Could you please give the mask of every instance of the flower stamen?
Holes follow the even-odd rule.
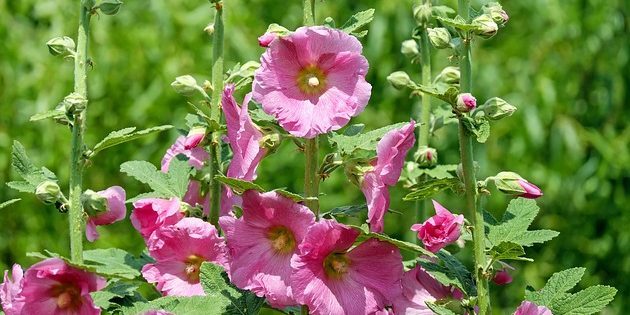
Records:
[[[324,261],[324,269],[326,274],[329,278],[336,279],[340,279],[347,273],[350,266],[351,262],[345,254],[346,253],[333,253],[328,255]]]
[[[271,245],[275,252],[279,254],[292,254],[296,246],[296,242],[293,233],[287,228],[283,226],[274,226],[269,229],[267,233],[267,237],[271,243]]]

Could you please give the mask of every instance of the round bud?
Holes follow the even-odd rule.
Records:
[[[123,3],[119,0],[104,0],[99,4],[98,8],[103,14],[110,15],[115,15],[120,9]]]
[[[469,112],[474,109],[475,109],[476,105],[476,98],[470,93],[461,93],[457,96],[457,100],[456,109],[461,112]]]
[[[55,204],[61,197],[61,191],[59,186],[55,181],[46,180],[48,181],[41,182],[36,188],[35,194],[38,199],[45,204]]]
[[[74,55],[76,47],[74,40],[72,38],[65,36],[56,37],[48,41],[46,44],[48,48],[51,55],[56,56],[65,56]]]
[[[401,49],[401,53],[407,57],[409,58],[413,58],[419,55],[420,54],[417,42],[413,39],[409,39],[402,42]]]
[[[482,9],[484,13],[489,15],[499,26],[503,26],[508,22],[509,18],[508,14],[506,12],[499,3],[493,2],[485,4],[482,8]]]
[[[414,157],[420,167],[425,168],[430,168],[436,165],[438,161],[438,155],[436,149],[422,145],[414,155]]]
[[[176,78],[174,82],[171,83],[171,85],[175,90],[178,93],[185,96],[190,96],[194,94],[199,88],[196,81],[192,76],[188,75],[184,75]]]
[[[409,76],[406,72],[402,71],[398,71],[391,73],[387,78],[387,79],[394,88],[398,89],[402,89],[409,86],[413,84]]]
[[[442,49],[450,47],[451,36],[449,32],[446,28],[440,28],[427,28],[427,32],[428,34],[429,40],[434,47],[438,49]]]
[[[479,16],[472,21],[472,25],[474,26],[474,33],[486,39],[490,38],[496,34],[498,30],[498,26],[496,22],[487,14],[482,14],[484,15]]]
[[[431,5],[429,4],[416,4],[413,8],[413,14],[417,24],[420,25],[424,25],[428,24],[432,16],[432,12]]]
[[[442,83],[450,85],[459,85],[460,77],[460,71],[458,67],[451,66],[447,66],[449,67],[444,68],[437,76],[435,79],[435,83]]]

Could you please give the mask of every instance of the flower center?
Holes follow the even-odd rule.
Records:
[[[58,308],[62,310],[70,309],[79,310],[82,304],[82,299],[80,294],[80,290],[75,286],[70,284],[61,284],[52,288],[51,295],[56,297],[56,303]]]
[[[299,73],[297,77],[297,85],[300,90],[304,93],[309,95],[320,94],[326,87],[326,74],[320,69],[316,65],[311,65],[302,69]]]
[[[190,283],[195,283],[199,282],[199,276],[200,268],[201,264],[205,261],[202,257],[195,255],[189,255],[185,261],[186,265],[185,272],[187,276]]]
[[[283,254],[293,254],[296,244],[296,242],[293,233],[287,228],[283,226],[275,226],[270,228],[267,232],[267,237],[270,242],[272,247],[276,253]]]
[[[324,269],[326,274],[329,278],[338,279],[342,278],[348,271],[350,266],[351,262],[347,257],[345,253],[334,253],[329,255],[328,255],[324,261]]]

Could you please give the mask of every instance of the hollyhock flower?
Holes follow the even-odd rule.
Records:
[[[457,109],[462,112],[468,112],[476,108],[476,98],[470,93],[462,93],[457,96]]]
[[[206,261],[223,266],[227,266],[227,253],[223,238],[218,236],[218,232],[213,225],[198,218],[184,218],[175,224],[161,227],[155,231],[147,241],[147,245],[151,257],[155,259],[155,263],[145,265],[142,269],[143,276],[149,283],[156,283],[157,289],[165,295],[186,296],[205,295],[199,280],[200,265]]]
[[[370,314],[383,309],[390,300],[400,294],[400,280],[403,273],[402,258],[397,248],[389,243],[373,239],[368,240],[350,249],[359,235],[358,231],[332,220],[320,220],[309,228],[306,236],[299,248],[299,253],[290,261],[293,272],[291,276],[291,286],[294,297],[300,304],[307,305],[311,314]]]
[[[418,232],[418,238],[421,239],[425,247],[430,251],[435,253],[447,245],[456,241],[459,237],[461,233],[461,226],[463,225],[464,215],[454,215],[433,199],[433,203],[436,213],[437,214],[420,224],[416,224],[412,225],[411,230]]]
[[[547,308],[543,306],[539,306],[532,302],[528,301],[523,301],[520,305],[516,310],[513,315],[553,315],[551,311]]]
[[[124,189],[118,186],[114,186],[102,191],[96,192],[96,194],[102,198],[105,198],[105,209],[89,216],[86,222],[86,238],[91,242],[95,241],[100,236],[95,226],[107,225],[123,220],[126,215],[126,208],[125,204],[126,196]]]
[[[21,314],[24,304],[24,298],[21,294],[23,285],[23,271],[20,265],[14,263],[11,273],[11,278],[8,274],[8,270],[4,272],[4,282],[0,286],[0,298],[2,309],[6,315],[17,315]]]
[[[431,315],[435,313],[427,307],[426,302],[432,302],[452,296],[451,288],[441,284],[420,266],[416,267],[404,273],[402,277],[402,292],[398,297],[393,300],[393,307],[395,314]]]
[[[134,209],[130,217],[132,224],[140,233],[146,239],[157,229],[162,226],[174,224],[181,220],[185,215],[180,211],[180,200],[176,198],[167,199],[148,198],[139,200],[133,203]]]
[[[171,160],[180,154],[185,155],[188,159],[189,164],[197,169],[201,169],[205,161],[209,158],[209,154],[201,147],[195,147],[190,149],[186,149],[185,145],[186,141],[186,136],[179,136],[175,142],[167,151],[164,156],[161,162],[161,171],[167,173]]]
[[[323,26],[299,27],[295,32],[272,41],[261,58],[261,66],[255,73],[252,92],[254,101],[262,104],[263,110],[276,118],[285,130],[297,137],[311,138],[340,128],[347,124],[351,117],[358,115],[365,107],[371,95],[371,85],[364,80],[368,69],[368,62],[361,54],[362,46],[356,38],[342,31]]]
[[[278,36],[272,32],[267,32],[259,37],[258,38],[258,42],[261,47],[269,47],[270,43]]]
[[[25,272],[21,294],[24,299],[22,314],[67,314],[96,315],[101,313],[101,309],[94,305],[90,292],[98,291],[105,287],[107,281],[99,276],[67,265],[63,260],[56,258],[49,258],[32,266]]]
[[[202,126],[196,126],[192,128],[191,128],[185,139],[184,144],[184,149],[187,150],[191,150],[198,147],[204,139],[206,135],[206,128]]]
[[[245,290],[250,290],[259,296],[265,296],[270,305],[279,308],[297,304],[293,297],[292,291],[290,286],[291,262],[292,257],[296,255],[299,245],[305,237],[307,228],[315,222],[315,218],[313,214],[308,208],[274,192],[260,193],[253,190],[248,190],[243,195],[243,214],[239,219],[229,216],[220,217],[220,224],[225,234],[232,259],[230,265],[230,271],[231,281],[238,287]]]
[[[361,189],[366,198],[368,206],[368,221],[371,231],[379,233],[383,231],[385,213],[389,208],[389,194],[387,186],[394,186],[397,182],[401,173],[405,157],[411,147],[413,147],[415,140],[414,132],[415,122],[413,121],[401,128],[390,131],[378,142],[376,160],[372,162],[374,169],[365,173],[361,185]]]
[[[499,285],[503,285],[511,283],[513,279],[509,273],[506,269],[502,269],[495,274],[492,280],[495,284]]]
[[[518,183],[522,188],[525,192],[524,193],[519,195],[521,197],[531,199],[535,199],[542,196],[543,194],[542,190],[535,185],[530,183],[524,179],[520,179],[519,178]]]

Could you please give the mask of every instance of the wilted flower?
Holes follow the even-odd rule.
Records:
[[[418,232],[418,237],[423,243],[428,250],[435,253],[445,246],[454,242],[460,237],[461,231],[461,226],[463,225],[464,217],[463,215],[454,215],[441,205],[437,201],[433,200],[433,204],[436,212],[436,214],[421,224],[416,224],[412,225],[411,230]]]
[[[98,211],[92,212],[95,214],[90,214],[86,222],[86,238],[91,242],[99,238],[99,234],[96,229],[96,226],[104,225],[108,225],[124,219],[126,215],[126,208],[125,204],[126,196],[124,189],[118,186],[113,186],[105,190],[94,193],[104,199],[105,199],[105,208]]]
[[[23,285],[23,271],[20,265],[14,263],[11,273],[11,278],[8,274],[8,270],[4,272],[4,282],[0,286],[0,300],[2,307],[2,309],[6,315],[20,315],[24,305],[24,298],[21,293]]]
[[[147,241],[147,245],[150,254],[157,262],[145,265],[142,269],[143,276],[149,283],[156,283],[157,289],[165,295],[186,296],[205,295],[199,279],[199,275],[201,264],[206,261],[227,267],[227,252],[223,238],[219,237],[216,229],[213,225],[198,218],[184,218],[175,224],[161,227],[155,231]]]
[[[239,288],[252,291],[259,296],[265,296],[270,305],[279,308],[297,304],[293,297],[290,285],[291,265],[291,259],[296,255],[299,245],[305,237],[307,228],[314,223],[315,219],[313,214],[308,208],[274,192],[260,193],[249,189],[243,195],[243,214],[239,219],[229,216],[220,217],[220,224],[226,236],[227,245],[231,254],[230,271],[231,281]]]
[[[175,224],[185,216],[181,211],[180,201],[176,198],[172,198],[168,200],[164,199],[150,198],[139,200],[133,203],[134,210],[130,216],[132,224],[141,234],[146,240],[155,230],[164,225],[168,225]]]
[[[320,220],[309,228],[305,238],[299,248],[299,254],[293,258],[291,264],[293,271],[291,278],[291,285],[295,299],[301,304],[307,305],[311,314],[369,314],[383,310],[388,301],[400,294],[400,280],[403,273],[402,258],[397,247],[375,239],[370,239],[350,249],[359,235],[358,231],[332,220]]]
[[[470,93],[462,93],[457,96],[457,103],[456,108],[461,112],[468,112],[476,108],[476,98]]]
[[[402,277],[402,293],[393,300],[393,308],[396,314],[434,315],[425,302],[433,302],[451,296],[451,288],[441,284],[421,267],[418,266],[404,273]]]
[[[294,32],[271,42],[268,48],[261,58],[261,66],[255,73],[253,85],[253,99],[261,104],[265,112],[275,117],[283,128],[296,137],[311,138],[343,127],[353,117],[359,114],[365,107],[370,97],[371,85],[365,81],[368,65],[366,58],[361,55],[362,46],[356,38],[342,31],[322,26],[300,27]]]
[[[168,149],[163,158],[161,162],[161,171],[167,173],[171,160],[177,156],[177,155],[182,154],[189,158],[188,163],[193,167],[197,169],[201,169],[205,161],[209,158],[209,154],[201,147],[195,147],[191,149],[186,149],[185,146],[186,140],[186,136],[180,136],[172,146]]]
[[[551,311],[547,308],[543,306],[539,306],[532,302],[528,301],[523,301],[519,307],[516,310],[513,315],[553,315]]]

